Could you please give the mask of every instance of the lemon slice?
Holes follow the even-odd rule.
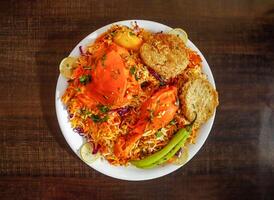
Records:
[[[173,29],[167,33],[170,34],[178,36],[181,40],[182,38],[182,41],[186,44],[188,39],[188,35],[187,34],[183,29],[179,28],[175,28]]]
[[[76,64],[77,58],[73,57],[67,57],[65,58],[61,61],[61,62],[59,66],[59,68],[61,75],[62,75],[66,78],[71,79],[72,77],[73,71],[76,67]]]
[[[91,144],[87,142],[88,143],[85,143],[81,146],[80,151],[80,155],[82,159],[86,162],[90,164],[91,163],[98,159],[99,155],[98,153],[94,154],[92,154],[92,152],[93,148]]]
[[[174,161],[174,164],[177,165],[181,165],[185,164],[188,158],[189,153],[188,155],[188,149],[186,147],[182,147],[183,149],[183,151],[181,155],[179,156],[181,157],[177,157]]]

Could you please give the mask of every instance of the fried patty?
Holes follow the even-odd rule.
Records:
[[[182,109],[183,113],[189,121],[192,121],[195,117],[196,113],[197,114],[197,118],[194,124],[194,127],[197,128],[199,127],[210,118],[213,114],[215,109],[219,103],[218,100],[218,94],[216,90],[215,90],[208,80],[200,78],[192,80],[189,81],[183,86],[182,93],[180,96],[180,100],[182,105]]]
[[[177,75],[182,73],[187,66],[189,62],[188,58],[188,54],[186,46],[180,38],[174,35],[159,33],[157,33],[141,46],[140,51],[141,58],[143,59],[144,63],[156,71],[160,75],[164,78],[167,79],[174,77]]]

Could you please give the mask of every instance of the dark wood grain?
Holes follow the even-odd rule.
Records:
[[[1,1],[0,12],[0,137],[0,199],[148,199],[267,199],[274,199],[274,4],[272,0],[214,1],[127,1],[121,0],[109,1],[105,0],[97,1]],[[60,131],[55,114],[54,95],[58,73],[58,65],[61,59],[66,56],[77,43],[88,34],[104,25],[124,19],[146,19],[160,22],[173,27],[182,27],[188,32],[190,38],[204,54],[213,72],[220,97],[220,104],[211,134],[201,150],[187,165],[172,174],[158,179],[142,182],[130,182],[113,179],[99,173],[88,167],[75,156],[66,143]]]

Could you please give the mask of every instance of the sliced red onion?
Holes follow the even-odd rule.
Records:
[[[133,32],[137,35],[141,30],[141,29],[138,25],[136,21],[134,21],[133,25],[132,23],[133,27]]]
[[[147,67],[148,70],[151,75],[153,76],[159,81],[166,84],[165,80],[159,75],[156,71],[149,67]]]
[[[73,114],[69,114],[69,117],[70,119],[74,117],[74,115]]]
[[[182,156],[181,155],[183,154],[184,149],[182,148],[180,148],[175,154],[178,158]]]
[[[80,135],[80,136],[84,136],[85,135],[84,132],[83,128],[79,127],[77,127],[72,130]]]
[[[82,47],[83,46],[79,46],[79,50],[81,55],[85,54],[84,53]]]
[[[112,110],[115,111],[122,117],[130,111],[130,107],[121,107],[123,108],[119,108]]]
[[[93,144],[93,147],[92,154],[96,154],[100,148],[102,146],[99,144],[95,146],[95,144]]]

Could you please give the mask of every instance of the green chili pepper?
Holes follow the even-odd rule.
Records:
[[[170,141],[164,148],[157,152],[143,159],[139,160],[135,160],[131,161],[132,164],[139,168],[150,168],[158,165],[165,162],[166,161],[172,157],[180,148],[184,143],[190,134],[191,132],[192,126],[196,119],[197,115],[196,113],[195,119],[188,125],[184,128],[180,129],[173,137]]]
[[[180,141],[172,150],[163,157],[157,161],[155,162],[150,165],[142,167],[143,168],[151,168],[155,167],[164,163],[174,156],[179,149],[184,145],[190,134],[191,133],[186,130],[186,129],[182,130],[184,131],[184,138],[181,140]]]
[[[171,151],[178,143],[180,141],[186,136],[182,133],[184,133],[185,129],[180,129],[170,141],[164,148],[157,152],[141,160],[135,160],[130,162],[137,167],[143,168],[142,167],[148,166],[154,163],[163,157]]]

